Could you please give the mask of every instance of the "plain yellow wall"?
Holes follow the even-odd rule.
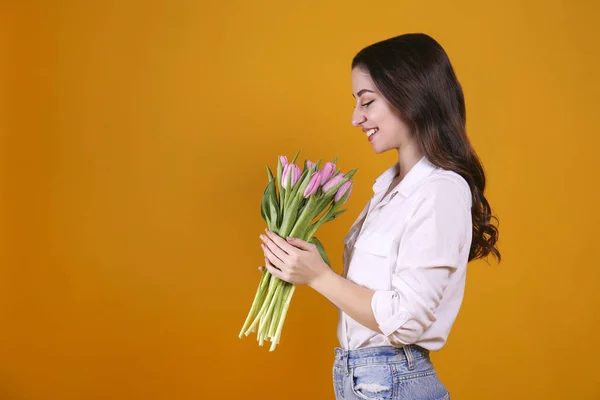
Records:
[[[266,182],[264,163],[274,164],[279,153],[326,160],[338,155],[342,169],[359,168],[348,212],[319,233],[338,271],[341,267],[342,237],[371,195],[372,180],[395,160],[396,154],[374,155],[364,135],[350,125],[353,102],[350,83],[350,59],[363,46],[401,33],[423,31],[436,37],[449,53],[466,94],[469,135],[487,170],[489,200],[500,219],[502,264],[470,263],[465,303],[446,347],[433,356],[441,377],[456,400],[495,399],[600,399],[600,380],[598,376],[600,283],[597,251],[599,110],[598,2],[590,1],[333,1],[52,1],[4,1],[0,6],[1,135],[0,154],[0,400],[187,399],[333,399],[331,370],[337,312],[326,300],[303,286],[296,292],[279,347],[273,354],[250,338],[237,339],[258,282],[257,266],[263,261],[258,236],[263,227],[258,204]]]

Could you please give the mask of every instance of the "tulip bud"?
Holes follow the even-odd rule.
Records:
[[[288,165],[288,160],[287,156],[280,156],[280,160],[282,167],[286,167],[284,166]]]
[[[327,192],[328,191],[333,187],[340,183],[343,180],[344,176],[342,173],[340,173],[329,180],[324,184],[322,188],[323,192]]]
[[[321,178],[319,172],[317,172],[312,175],[307,187],[306,188],[303,194],[305,198],[307,198],[315,194],[320,186],[320,182]]]
[[[345,183],[339,188],[334,197],[334,202],[338,202],[348,191],[348,198],[347,196],[348,199],[352,191],[352,181],[348,181]]]
[[[335,171],[336,169],[336,165],[331,162],[327,162],[322,168],[320,172],[321,178],[321,185],[324,185],[331,177]]]
[[[290,178],[291,173],[291,188],[295,185],[299,179],[301,175],[300,169],[297,165],[293,164],[287,164],[284,169],[282,175],[282,180],[281,184],[283,188],[288,189],[288,181]]]
[[[298,181],[302,174],[302,172],[300,168],[297,165],[293,164],[292,171],[292,186],[294,186]]]
[[[308,161],[307,159],[306,164],[307,169],[312,169],[315,165],[315,163],[309,160]]]

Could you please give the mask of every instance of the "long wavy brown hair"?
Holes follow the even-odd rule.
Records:
[[[420,33],[412,33],[398,36],[375,43],[359,51],[352,61],[352,68],[360,67],[368,71],[377,88],[391,105],[397,109],[407,121],[411,124],[417,140],[429,161],[438,167],[456,172],[464,178],[470,186],[472,197],[472,214],[473,234],[469,257],[469,261],[486,257],[492,253],[500,262],[501,256],[497,246],[498,235],[497,218],[492,214],[490,205],[484,194],[486,180],[483,167],[466,134],[466,118],[464,94],[447,54],[440,44],[430,36]]]

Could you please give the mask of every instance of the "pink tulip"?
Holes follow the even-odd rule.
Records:
[[[315,163],[309,160],[308,159],[306,163],[307,169],[312,169],[315,165]]]
[[[301,171],[299,167],[297,165],[293,164],[287,164],[284,169],[282,175],[282,182],[281,184],[283,188],[288,189],[287,185],[288,185],[289,174],[291,173],[291,187],[292,187],[296,184],[299,179],[301,175]]]
[[[327,162],[322,168],[320,172],[321,176],[321,185],[324,185],[331,177],[335,171],[336,169],[336,165],[331,162]]]
[[[348,181],[339,188],[334,197],[334,202],[338,202],[348,191],[348,198],[350,197],[352,190],[352,181]]]
[[[280,160],[282,167],[286,167],[284,166],[288,165],[288,160],[287,156],[280,156]]]
[[[320,182],[321,178],[319,172],[317,172],[312,175],[308,184],[304,192],[304,197],[307,198],[315,194],[320,186]]]
[[[324,184],[322,188],[323,192],[327,192],[328,191],[333,187],[340,183],[343,180],[344,176],[342,173],[340,173],[329,180]]]

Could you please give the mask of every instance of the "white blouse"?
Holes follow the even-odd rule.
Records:
[[[432,351],[439,350],[445,343],[463,300],[467,265],[472,238],[471,193],[467,182],[457,173],[436,167],[423,157],[388,195],[382,199],[398,171],[398,163],[391,167],[376,180],[373,187],[374,195],[357,219],[344,240],[344,277],[357,284],[375,290],[371,305],[376,320],[383,335],[358,323],[340,310],[337,333],[341,348],[350,350],[375,346],[391,346],[401,347],[407,344],[416,344]]]

